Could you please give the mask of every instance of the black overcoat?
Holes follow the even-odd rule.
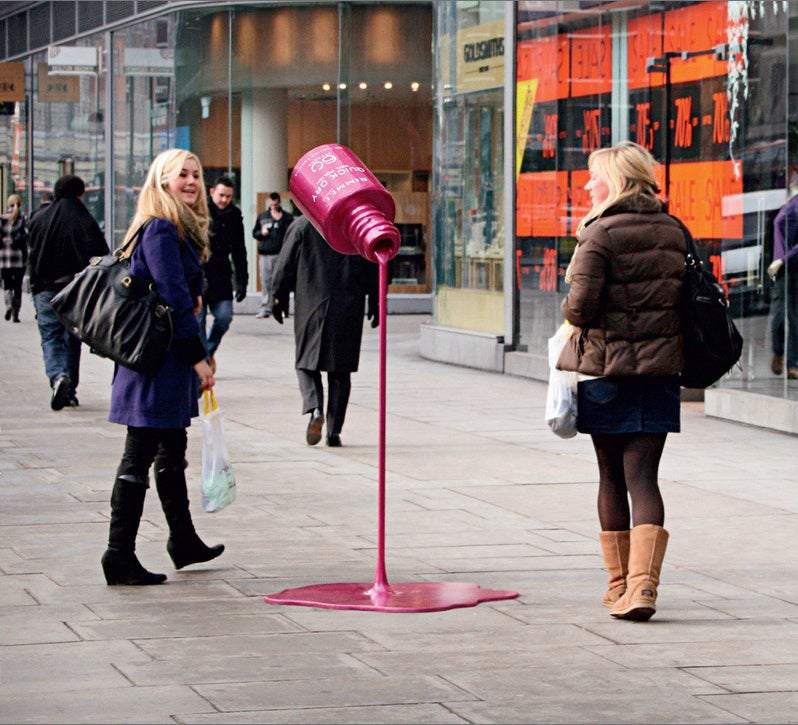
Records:
[[[286,310],[290,292],[294,292],[295,302],[294,328],[296,348],[295,368],[336,372],[355,372],[358,368],[364,318],[367,300],[369,315],[376,315],[378,308],[378,266],[358,255],[345,255],[333,250],[304,216],[295,220],[288,229],[282,248],[276,259],[272,280],[274,305]]]
[[[60,198],[32,216],[29,226],[28,242],[30,250],[28,262],[31,288],[36,295],[57,282],[63,287],[66,281],[86,267],[92,257],[106,255],[109,249],[103,233],[98,224],[84,204],[77,198]]]

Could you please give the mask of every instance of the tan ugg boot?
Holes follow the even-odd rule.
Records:
[[[662,527],[652,524],[643,524],[632,528],[630,532],[630,551],[626,593],[611,607],[611,615],[616,618],[638,621],[647,621],[656,611],[657,586],[669,536],[668,532]]]
[[[600,540],[605,566],[609,574],[608,588],[602,598],[602,604],[611,608],[625,592],[627,587],[626,580],[628,568],[630,545],[630,530],[600,532]]]

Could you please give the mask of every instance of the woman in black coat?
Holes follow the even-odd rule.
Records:
[[[273,297],[272,309],[275,320],[281,324],[288,310],[290,292],[295,293],[295,316],[294,325],[296,352],[295,362],[303,403],[302,414],[312,414],[306,433],[307,444],[314,445],[320,441],[324,421],[324,396],[321,371],[326,371],[328,382],[327,431],[326,444],[337,447],[341,445],[340,433],[344,422],[351,386],[351,373],[358,370],[364,315],[368,301],[368,318],[374,328],[378,323],[378,266],[357,255],[345,255],[333,250],[306,217],[295,219],[289,228],[276,261],[272,279]]]

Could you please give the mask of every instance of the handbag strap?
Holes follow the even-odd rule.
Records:
[[[132,254],[132,247],[142,235],[145,229],[153,219],[149,219],[142,223],[131,238],[122,246],[113,251],[113,254],[121,258],[125,252],[130,246]]]
[[[700,269],[703,268],[703,264],[698,254],[693,236],[681,219],[671,214],[669,214],[679,225],[685,237],[687,246],[685,255],[687,266],[695,267]]]

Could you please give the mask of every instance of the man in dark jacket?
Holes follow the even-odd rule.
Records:
[[[235,183],[229,177],[223,176],[217,179],[210,191],[208,205],[211,217],[210,238],[211,256],[204,265],[205,288],[203,294],[203,304],[198,314],[201,337],[205,345],[212,370],[216,369],[215,354],[223,337],[230,327],[233,316],[233,277],[235,273],[235,300],[240,303],[246,296],[248,280],[247,257],[242,212],[232,201]],[[206,334],[206,321],[208,310],[214,318],[210,330]]]
[[[52,310],[51,300],[75,275],[86,267],[92,257],[106,255],[109,249],[101,229],[81,200],[86,187],[82,178],[72,175],[66,175],[58,179],[54,187],[54,201],[32,216],[29,228],[29,276],[40,335],[46,373],[52,389],[51,408],[59,411],[67,405],[75,407],[79,404],[76,395],[79,378],[81,341],[69,333]]]
[[[328,392],[326,445],[336,447],[341,446],[340,435],[346,413],[351,387],[351,373],[358,370],[364,315],[368,298],[368,317],[373,328],[378,325],[378,266],[358,255],[345,255],[333,250],[305,216],[295,219],[288,229],[282,248],[277,258],[272,279],[273,294],[272,315],[280,325],[288,309],[290,293],[295,292],[294,328],[296,348],[295,364],[303,403],[302,414],[311,414],[306,433],[307,445],[316,445],[322,438],[324,398],[321,371],[327,371]]]
[[[271,292],[271,279],[276,258],[282,247],[287,229],[293,221],[294,217],[282,208],[280,195],[276,192],[270,192],[268,199],[268,208],[258,216],[253,231],[253,236],[257,241],[258,265],[262,291],[261,307],[256,317],[261,319],[268,318],[271,314],[272,297]]]

